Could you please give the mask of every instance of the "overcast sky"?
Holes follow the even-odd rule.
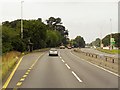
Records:
[[[44,21],[50,17],[52,16],[56,18],[59,17],[62,19],[63,24],[69,31],[69,37],[70,39],[74,38],[79,35],[83,37],[85,39],[86,43],[89,43],[97,38],[102,38],[106,36],[107,34],[111,33],[111,26],[112,28],[112,33],[117,33],[118,31],[118,0],[24,0],[23,7],[23,18],[26,19],[33,19],[42,18],[43,20]],[[0,0],[0,5],[1,11],[0,18],[0,22],[6,21],[10,21],[18,19],[22,18],[21,17],[21,5],[20,0]],[[110,23],[110,17],[112,21]]]

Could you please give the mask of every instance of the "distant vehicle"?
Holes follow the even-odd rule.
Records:
[[[74,48],[74,46],[71,47]]]
[[[57,49],[53,48],[49,50],[49,56],[58,56],[58,52]]]
[[[65,49],[65,46],[60,46],[60,49]]]
[[[73,48],[69,46],[66,48],[70,49]]]

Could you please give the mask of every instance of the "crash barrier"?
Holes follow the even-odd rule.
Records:
[[[81,53],[81,57],[86,56],[87,57],[86,61],[87,60],[93,63],[108,69],[113,71],[117,73],[120,72],[120,69],[118,69],[118,66],[120,66],[120,58],[110,57],[111,56],[106,56],[103,54],[95,54],[81,51],[80,49],[74,49],[75,52]]]

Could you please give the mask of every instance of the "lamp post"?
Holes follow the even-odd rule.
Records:
[[[23,38],[23,2],[25,1],[21,1],[21,38]]]
[[[111,23],[110,27],[111,25],[110,32],[110,50],[112,50],[112,19],[110,17],[110,25]]]
[[[101,37],[100,42],[100,48],[103,48],[102,39],[102,32],[101,30],[100,37]]]

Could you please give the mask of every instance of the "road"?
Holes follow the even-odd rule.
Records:
[[[22,88],[117,88],[118,86],[118,77],[110,73],[103,70],[88,63],[82,59],[72,54],[70,49],[60,49],[59,52],[59,56],[48,56],[48,52],[42,55],[42,54],[38,52],[38,53],[29,54],[23,57],[23,59],[20,65],[14,75],[7,88],[17,88],[15,87]],[[27,70],[27,73],[29,70],[29,74],[25,74]],[[30,68],[31,66],[32,64],[32,68]]]
[[[81,51],[91,53],[101,55],[110,56],[108,57],[113,57],[117,58],[120,57],[120,55],[116,54],[110,54],[99,51],[93,48],[81,48]]]

